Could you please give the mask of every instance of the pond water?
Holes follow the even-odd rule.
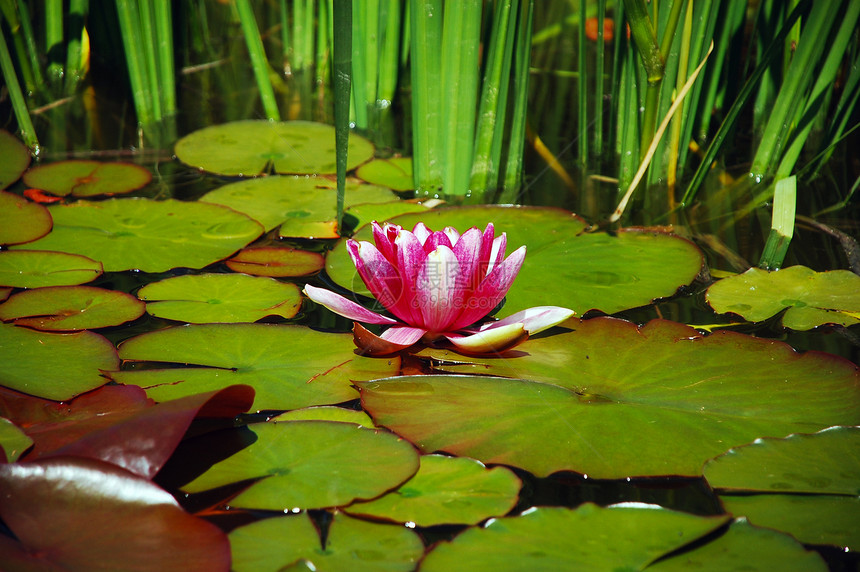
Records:
[[[506,351],[469,355],[444,344],[422,344],[382,356],[361,355],[353,343],[353,321],[311,302],[300,290],[307,284],[328,288],[383,312],[370,295],[333,227],[333,174],[277,175],[255,179],[205,172],[174,157],[175,142],[202,128],[266,117],[235,19],[209,14],[210,34],[182,44],[178,115],[138,131],[131,95],[114,80],[124,64],[94,39],[88,79],[78,96],[33,115],[43,148],[37,166],[73,159],[134,163],[152,173],[152,181],[127,195],[68,196],[50,208],[54,228],[45,237],[0,248],[0,279],[18,271],[37,282],[0,284],[1,415],[14,427],[0,437],[9,462],[0,485],[24,501],[0,505],[4,533],[22,544],[7,550],[25,570],[34,540],[20,522],[33,509],[42,524],[64,511],[87,515],[99,532],[122,526],[124,519],[143,518],[117,494],[74,499],[50,470],[55,462],[85,486],[115,478],[118,488],[146,487],[150,506],[170,505],[158,494],[166,490],[184,510],[164,520],[188,548],[222,566],[227,532],[235,569],[413,570],[451,569],[452,562],[551,569],[558,566],[679,568],[716,563],[720,552],[758,569],[848,569],[857,568],[860,396],[857,275],[829,273],[857,262],[858,202],[799,220],[783,268],[806,266],[812,271],[784,284],[749,282],[723,293],[729,305],[776,306],[766,317],[747,320],[718,308],[717,291],[708,289],[755,265],[767,239],[772,203],[739,213],[746,164],[710,175],[698,206],[667,213],[657,199],[637,200],[621,226],[605,223],[622,192],[596,175],[617,172],[623,160],[604,156],[585,167],[577,151],[583,131],[570,109],[546,98],[572,96],[578,85],[570,74],[578,19],[560,2],[536,7],[529,122],[559,162],[555,169],[530,135],[518,209],[486,205],[401,207],[415,192],[370,188],[352,170],[343,235],[371,241],[370,220],[393,218],[408,231],[420,220],[433,229],[494,225],[508,237],[507,254],[527,244],[526,260],[496,315],[499,319],[534,306],[569,306],[578,315]],[[22,293],[83,284],[127,296],[142,312],[127,320],[52,331],[16,319],[118,311],[105,300],[65,308],[71,289],[17,314]],[[373,141],[377,160],[411,152],[409,85],[404,79],[390,113],[380,111],[376,129],[354,129],[352,138]],[[284,119],[332,123],[332,101],[306,70],[287,76],[278,94]],[[103,263],[106,272],[90,280],[39,283],[41,277],[69,271],[44,261],[5,263],[14,253],[46,250],[83,254]],[[844,197],[831,182],[857,171],[848,152],[839,146],[827,180],[815,179],[797,193],[797,213],[815,215]],[[270,247],[325,255],[325,266],[296,274],[272,274],[272,265],[299,264],[291,258],[252,271],[234,256]],[[138,556],[161,520],[125,532],[125,542],[101,549],[108,563]],[[76,545],[55,558],[85,564],[90,557],[74,531],[51,529],[51,546]],[[223,143],[227,159],[266,137]],[[30,185],[20,180],[5,190],[20,197]],[[37,465],[46,470],[34,480],[20,472]],[[740,149],[726,152],[722,165],[746,154]],[[277,11],[257,6],[260,21]],[[776,292],[759,300],[748,292]],[[667,194],[651,185],[648,197]],[[813,324],[788,330],[783,323]]]

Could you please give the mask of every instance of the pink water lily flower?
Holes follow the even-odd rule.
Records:
[[[573,310],[552,306],[536,307],[516,313],[502,320],[481,322],[501,302],[521,268],[527,249],[523,245],[506,258],[506,233],[496,237],[493,223],[488,224],[483,232],[474,226],[462,234],[450,227],[434,232],[419,222],[411,232],[393,224],[372,222],[375,245],[365,241],[347,240],[347,249],[360,276],[372,294],[395,318],[376,313],[345,297],[325,289],[307,285],[303,291],[309,298],[341,315],[359,322],[391,326],[378,337],[356,322],[353,330],[356,345],[369,355],[386,355],[408,347],[420,341],[430,343],[446,339],[463,353],[478,354],[505,351],[524,341],[528,336],[562,322],[574,314]]]

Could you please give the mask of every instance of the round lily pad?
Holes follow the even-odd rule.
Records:
[[[162,318],[193,323],[220,323],[253,322],[269,316],[280,316],[288,319],[294,317],[300,309],[302,297],[297,284],[283,283],[271,278],[256,277],[240,274],[210,274],[179,276],[148,284],[138,291],[138,297],[146,302],[146,313]]]
[[[280,174],[334,174],[336,170],[335,131],[331,125],[304,121],[274,122],[262,120],[246,120],[203,128],[188,135],[177,141],[174,151],[177,158],[185,164],[213,173],[230,176],[257,176],[270,169]],[[349,138],[347,169],[352,169],[371,158],[374,152],[373,144],[352,132]]]
[[[67,160],[34,167],[24,175],[24,183],[28,186],[46,191],[58,196],[72,195],[78,197],[127,193],[140,189],[151,182],[152,176],[149,170],[139,165],[123,162],[106,163],[92,160]]]
[[[364,408],[378,423],[413,441],[423,452],[441,451],[524,468],[539,476],[566,469],[598,478],[669,475],[700,476],[704,462],[728,449],[763,437],[815,431],[834,425],[853,425],[860,422],[860,374],[854,364],[836,356],[812,352],[799,354],[783,343],[724,331],[705,337],[683,324],[656,320],[642,327],[614,318],[597,318],[571,324],[573,330],[530,340],[496,359],[462,361],[465,365],[440,363],[437,369],[478,371],[482,376],[446,375],[407,376],[359,383]]]
[[[711,285],[706,294],[707,301],[716,312],[723,313],[731,312],[753,322],[763,321],[785,310],[782,320],[783,326],[796,330],[807,330],[826,324],[849,326],[860,323],[860,276],[846,270],[818,272],[803,266],[794,266],[775,271],[767,271],[753,267],[743,274],[723,279]]]
[[[375,427],[372,421],[368,415],[362,411],[355,410],[332,406],[315,406],[289,411],[274,417],[269,420],[272,421],[320,420],[325,421],[343,422],[356,424],[369,428]]]
[[[562,209],[522,207],[478,206],[440,209],[395,217],[390,221],[410,230],[421,220],[434,231],[450,225],[462,232],[473,226],[483,229],[488,222],[494,222],[496,234],[507,233],[508,253],[522,245],[528,246],[525,261],[507,296],[499,317],[539,305],[566,306],[581,315],[592,308],[612,313],[650,303],[654,299],[674,295],[679,288],[691,282],[701,269],[703,258],[697,247],[685,239],[660,231],[622,231],[613,236],[605,233],[584,233],[585,221]],[[369,296],[346,250],[345,241],[341,241],[327,257],[326,271],[339,285]],[[372,241],[370,228],[366,225],[355,235],[355,239]]]
[[[233,507],[275,510],[320,508],[346,505],[355,500],[373,498],[397,486],[413,475],[418,468],[418,456],[411,444],[386,431],[366,428],[350,424],[324,421],[292,421],[254,424],[247,427],[257,436],[254,442],[230,457],[215,464],[203,474],[181,488],[187,492],[198,492],[249,479],[259,479],[228,502]]]
[[[17,325],[41,330],[54,331],[80,330],[114,326],[136,319],[144,313],[145,305],[134,297],[122,292],[86,286],[54,286],[25,291],[14,295],[6,302],[0,305],[0,321],[13,321]]]
[[[357,228],[373,221],[381,222],[392,218],[399,215],[410,213],[425,213],[430,207],[423,202],[419,202],[412,200],[398,200],[394,201],[381,203],[365,203],[352,205],[345,209],[344,219],[349,222],[350,228]]]
[[[31,159],[30,153],[26,146],[12,134],[5,130],[0,130],[0,157],[4,157],[0,164],[0,189],[5,189],[11,184],[19,179],[30,163]]]
[[[25,243],[38,239],[51,231],[52,219],[48,211],[44,206],[28,201],[22,197],[0,190],[0,244],[4,245]]]
[[[63,285],[76,285],[92,281],[103,273],[103,268],[101,263],[84,256],[62,252],[21,250],[0,252],[0,285],[19,288],[32,288]]]
[[[447,524],[476,524],[490,517],[506,515],[516,505],[521,483],[514,473],[502,466],[489,469],[479,462],[472,459],[434,455],[423,455],[420,461],[420,467],[415,475],[397,489],[374,500],[355,503],[343,509],[350,514],[394,521],[403,523],[410,522],[423,527]]]
[[[317,273],[324,267],[324,257],[319,253],[284,247],[250,247],[242,250],[224,263],[233,271],[258,276],[281,277],[294,277],[305,276]]]
[[[103,337],[90,331],[62,334],[41,332],[6,324],[0,324],[0,385],[35,396],[56,400],[67,400],[77,395],[103,385],[108,381],[101,373],[118,369],[119,361],[114,345]]]
[[[233,556],[232,569],[236,572],[257,572],[263,570],[298,570],[372,572],[408,572],[414,569],[424,550],[423,544],[415,532],[404,527],[361,521],[339,513],[333,514],[324,546],[319,532],[306,513],[296,515],[270,518],[234,529],[229,536]]]
[[[161,272],[178,267],[201,268],[229,256],[255,239],[263,232],[263,228],[245,215],[217,205],[173,200],[158,201],[139,198],[121,198],[97,202],[81,201],[67,205],[53,205],[48,208],[54,220],[53,230],[46,236],[26,246],[31,249],[65,252],[83,255],[103,263],[106,271],[118,271],[136,269],[148,272]]]
[[[253,408],[257,410],[283,410],[348,401],[359,396],[351,384],[355,380],[365,380],[394,375],[400,368],[400,358],[378,359],[356,355],[351,334],[335,334],[315,331],[305,327],[274,324],[206,324],[168,328],[139,335],[123,342],[118,350],[124,360],[157,362],[162,369],[145,369],[110,373],[113,380],[144,387],[150,397],[159,402],[238,384],[252,385],[256,392]],[[164,364],[177,364],[173,368]]]
[[[504,570],[641,570],[659,558],[702,537],[726,523],[728,516],[705,517],[667,510],[655,505],[629,503],[602,508],[589,502],[574,510],[554,507],[533,508],[521,515],[494,520],[482,528],[470,528],[451,541],[437,544],[422,561],[421,572],[448,571],[462,569],[462,563],[468,563],[468,570],[476,572],[494,572]]]
[[[339,237],[336,222],[336,183],[332,180],[320,177],[273,176],[227,184],[202,196],[201,201],[226,206],[243,213],[258,221],[269,231],[280,225],[280,235],[284,237],[335,238]],[[393,201],[396,197],[390,190],[370,185],[361,185],[351,182],[346,185],[345,205]]]
[[[356,172],[356,176],[370,183],[384,186],[399,191],[409,191],[415,188],[413,178],[412,157],[393,157],[386,159],[374,159],[359,167]]]

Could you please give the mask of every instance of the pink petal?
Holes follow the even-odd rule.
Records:
[[[527,309],[516,313],[501,320],[482,325],[480,330],[485,331],[506,326],[510,324],[521,323],[530,336],[536,334],[561,323],[573,316],[575,312],[567,308],[552,306],[540,306]]]
[[[449,249],[453,246],[448,235],[441,231],[436,231],[431,233],[423,243],[424,250],[429,254],[431,252],[441,245],[448,247]]]
[[[481,231],[474,227],[463,234],[453,247],[453,251],[460,265],[459,286],[463,291],[473,291],[478,285],[483,278],[483,274],[479,274],[481,259],[482,243],[483,237]]]
[[[364,242],[348,241],[347,248],[360,276],[367,287],[378,301],[387,309],[403,320],[407,320],[408,316],[401,315],[396,311],[402,292],[402,283],[400,275],[394,266],[372,243]]]
[[[396,344],[408,346],[415,344],[427,333],[427,330],[408,326],[394,326],[385,330],[380,337],[384,340]]]
[[[403,230],[395,240],[396,254],[397,258],[395,263],[401,277],[402,295],[398,301],[395,313],[409,324],[419,324],[423,323],[422,313],[415,302],[418,290],[417,281],[418,274],[425,263],[427,256],[418,238],[412,233]]]
[[[397,324],[397,321],[369,310],[358,304],[338,294],[331,291],[307,284],[303,291],[310,299],[319,304],[340,315],[350,319],[367,323],[378,324]]]
[[[363,355],[377,356],[388,355],[404,349],[412,345],[412,343],[404,344],[387,340],[382,337],[377,336],[357,322],[353,325],[354,341],[355,344]],[[409,339],[408,334],[403,332],[404,339]],[[402,334],[396,333],[393,337],[398,337]],[[410,330],[415,328],[406,328]]]
[[[422,245],[426,242],[427,238],[433,233],[428,228],[423,222],[420,222],[415,225],[412,232],[418,239]]]
[[[467,354],[487,354],[503,352],[514,347],[527,339],[528,335],[520,322],[483,331],[467,336],[461,336],[446,334],[445,337],[460,351]]]
[[[487,275],[501,262],[505,255],[507,239],[506,233],[502,233],[501,235],[493,240],[491,253],[488,261],[487,270]]]
[[[488,314],[504,297],[517,275],[522,265],[526,252],[526,247],[522,246],[514,252],[500,264],[495,266],[469,299],[465,300],[464,308],[461,314],[449,329],[455,331],[468,326]]]
[[[449,325],[453,322],[460,310],[453,303],[457,293],[456,277],[459,273],[459,264],[452,250],[447,246],[439,245],[436,249],[429,253],[417,276],[416,285],[416,302],[420,310],[423,321],[422,325],[430,332],[438,333],[450,330]]]
[[[395,225],[390,225],[386,223],[385,227],[380,226],[376,221],[372,221],[372,228],[375,245],[380,251],[390,262],[395,263],[395,256],[393,242],[389,236],[389,229],[396,231],[400,228]]]

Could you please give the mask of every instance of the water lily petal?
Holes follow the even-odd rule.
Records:
[[[536,334],[561,323],[573,316],[575,312],[567,308],[555,306],[538,306],[521,311],[496,322],[490,322],[481,326],[480,330],[485,331],[517,323],[522,323],[526,331],[531,335]]]
[[[307,284],[303,291],[310,299],[319,304],[340,315],[350,319],[367,323],[378,324],[398,324],[396,320],[376,313],[348,299],[341,295],[325,289]]]
[[[474,291],[484,276],[479,273],[481,261],[481,257],[483,234],[479,229],[473,227],[466,231],[454,245],[453,251],[460,265],[460,273],[458,279],[458,286],[464,293]]]
[[[436,249],[429,253],[417,276],[415,299],[423,319],[422,326],[432,333],[439,333],[454,329],[448,328],[460,312],[460,308],[454,305],[454,300],[457,294],[456,278],[460,271],[459,264],[451,248],[440,244]]]
[[[395,265],[400,273],[402,284],[401,290],[402,294],[397,303],[395,314],[399,316],[409,324],[423,324],[422,314],[415,301],[418,290],[417,281],[418,274],[425,263],[427,256],[418,237],[407,231],[401,231],[395,241],[396,258]]]
[[[526,247],[522,245],[500,264],[495,266],[474,292],[464,303],[464,307],[460,315],[449,329],[455,331],[466,327],[487,315],[504,297],[517,275],[522,265],[526,252]]]
[[[353,327],[354,341],[355,344],[363,355],[377,356],[388,355],[406,348],[414,344],[416,342],[406,343],[399,343],[382,338],[384,337],[377,336],[362,326],[360,323],[356,322]],[[391,337],[406,339],[410,339],[416,334],[411,332],[395,332]],[[407,330],[417,330],[421,332],[418,338],[419,340],[424,331],[416,328],[401,328]],[[387,332],[395,328],[390,328]]]
[[[433,231],[423,243],[424,249],[428,254],[436,249],[440,245],[448,247],[449,249],[453,246],[448,235],[441,231]]]
[[[347,244],[347,249],[353,261],[360,276],[367,287],[377,300],[386,308],[402,320],[406,321],[410,317],[399,314],[397,310],[402,291],[402,283],[400,275],[394,266],[373,244],[364,241],[358,242],[350,240]]]
[[[454,228],[450,226],[446,226],[442,231],[448,236],[451,243],[452,247],[456,244],[460,237],[460,233]]]
[[[419,222],[414,226],[412,233],[418,238],[422,245],[426,242],[427,238],[433,233],[429,229],[423,222]]]
[[[379,225],[376,221],[372,221],[372,228],[373,236],[377,249],[391,262],[396,264],[392,234],[394,237],[401,228],[397,225],[393,225],[386,223],[384,227]]]
[[[445,336],[460,352],[468,354],[487,354],[504,352],[523,342],[528,338],[528,333],[520,322],[478,332],[467,336],[461,336],[454,334],[445,334]]]
[[[501,263],[505,255],[507,240],[506,233],[503,233],[493,240],[492,247],[487,266],[487,274],[489,274],[497,265]]]
[[[408,326],[394,326],[385,330],[380,337],[380,338],[392,343],[409,346],[418,342],[428,331],[424,329]]]

